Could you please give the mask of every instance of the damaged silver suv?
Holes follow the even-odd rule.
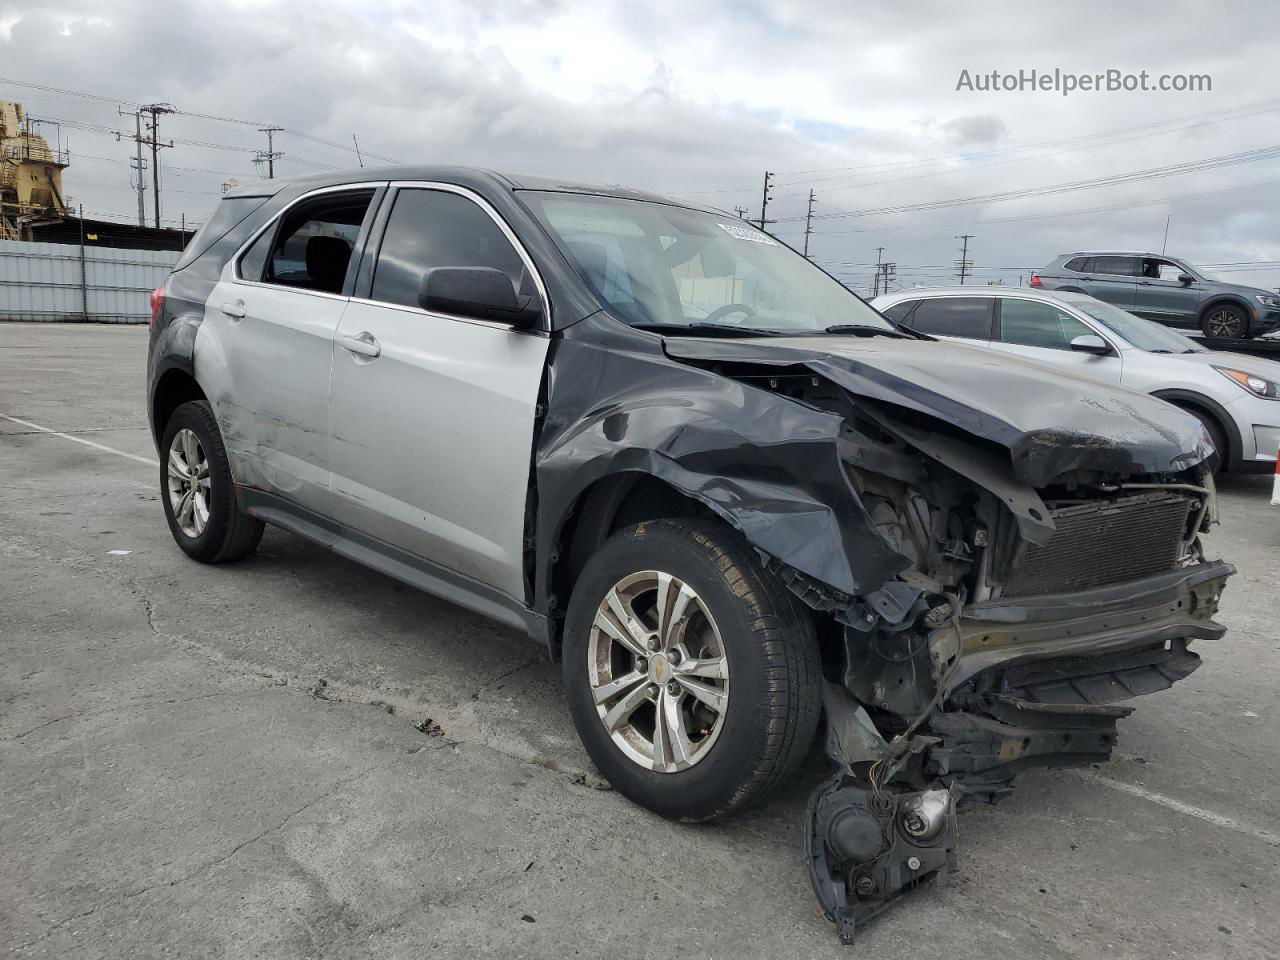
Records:
[[[228,193],[153,299],[148,398],[168,522],[180,548],[204,563],[244,558],[269,522],[529,634],[562,661],[568,707],[591,760],[620,792],[664,816],[702,821],[733,814],[794,774],[825,717],[826,747],[839,770],[813,794],[805,838],[816,892],[844,938],[901,892],[946,870],[954,854],[956,801],[1000,799],[1022,768],[1106,760],[1127,698],[1166,688],[1199,665],[1189,642],[1222,636],[1214,615],[1230,565],[1205,557],[1200,538],[1214,520],[1211,447],[1198,420],[1159,400],[918,334],[887,320],[805,258],[733,216],[640,193],[453,168],[394,168],[258,184]]]

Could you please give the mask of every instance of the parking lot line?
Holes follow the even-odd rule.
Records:
[[[36,431],[44,433],[77,443],[154,467],[159,467],[159,461],[122,451],[112,447],[94,442],[62,432],[28,421],[8,415],[0,414],[0,418]]]
[[[1211,811],[1145,788],[1141,786],[1116,779],[1088,770],[1073,770],[1075,774],[1090,781],[1153,803],[1214,825],[1249,835],[1273,847],[1280,847],[1280,836]]]

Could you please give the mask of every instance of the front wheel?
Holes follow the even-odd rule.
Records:
[[[728,816],[770,791],[796,769],[812,743],[820,712],[820,658],[811,618],[786,587],[762,569],[748,545],[734,531],[717,523],[661,520],[639,524],[617,533],[589,560],[574,589],[566,620],[563,660],[566,693],[576,728],[593,762],[610,783],[631,800],[663,816],[699,821]]]
[[[193,559],[208,563],[238,560],[253,552],[261,539],[264,525],[260,520],[240,512],[236,503],[230,466],[216,421],[210,408],[203,402],[193,401],[182,404],[174,411],[165,427],[160,445],[162,498],[166,518],[175,541]]]
[[[1248,317],[1240,307],[1228,304],[1221,304],[1210,308],[1203,318],[1202,331],[1206,337],[1216,339],[1242,339],[1248,336]]]

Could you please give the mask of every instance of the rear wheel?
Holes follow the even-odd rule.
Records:
[[[717,523],[663,520],[639,524],[615,534],[588,562],[575,587],[567,615],[563,655],[566,693],[577,730],[593,762],[610,783],[628,798],[666,817],[707,820],[729,815],[764,795],[793,772],[812,743],[820,711],[820,663],[811,617],[783,585],[763,570],[745,542],[733,531]]]
[[[166,425],[160,445],[162,498],[166,518],[175,541],[193,559],[209,563],[238,560],[254,552],[265,528],[261,521],[239,511],[235,500],[234,487],[225,448],[213,414],[205,402],[191,401],[177,407]]]
[[[1202,319],[1202,331],[1206,337],[1217,339],[1240,339],[1247,338],[1249,325],[1248,318],[1243,309],[1232,304],[1220,304],[1212,306]]]

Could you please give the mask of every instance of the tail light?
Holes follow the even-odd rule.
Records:
[[[150,329],[154,330],[163,308],[165,296],[163,285],[151,291],[150,298],[150,302],[151,316],[149,325]]]
[[[1033,274],[1030,279],[1029,286],[1034,287],[1042,287],[1042,282],[1038,275]]]

